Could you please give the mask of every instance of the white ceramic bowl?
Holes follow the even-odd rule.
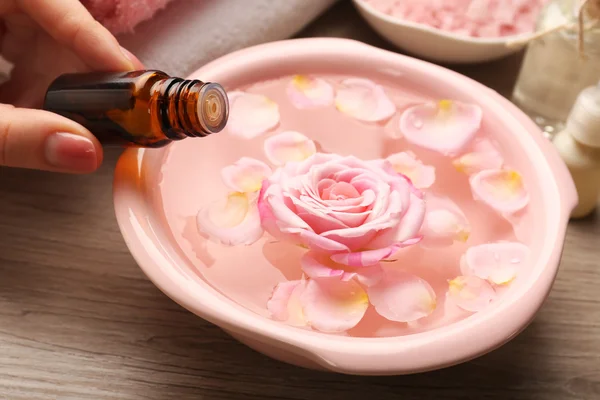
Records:
[[[373,29],[390,42],[413,55],[432,61],[447,63],[476,63],[490,61],[501,58],[519,51],[526,45],[522,44],[507,45],[511,42],[526,38],[529,34],[509,36],[498,38],[471,38],[441,31],[424,25],[398,19],[377,10],[363,0],[352,0],[362,16]]]

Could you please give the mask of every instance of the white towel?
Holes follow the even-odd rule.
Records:
[[[209,61],[236,50],[246,47],[267,42],[289,38],[297,33],[336,2],[336,0],[178,0],[159,13],[151,20],[138,25],[133,34],[118,36],[121,45],[136,55],[147,68],[158,69],[174,76],[185,77]]]

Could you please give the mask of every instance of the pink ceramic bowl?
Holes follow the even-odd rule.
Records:
[[[243,343],[273,358],[300,366],[349,374],[380,375],[407,374],[442,368],[478,357],[504,344],[524,329],[532,320],[549,293],[558,269],[569,215],[578,200],[568,171],[555,150],[532,121],[497,93],[470,79],[438,66],[349,40],[319,38],[276,42],[239,51],[212,62],[193,74],[193,78],[221,83],[227,88],[235,88],[249,83],[297,73],[330,73],[359,76],[377,74],[394,79],[404,79],[437,95],[477,103],[483,108],[487,125],[494,127],[495,139],[506,148],[512,149],[511,161],[527,180],[532,200],[529,218],[519,232],[528,238],[534,261],[527,278],[520,281],[501,302],[463,320],[424,332],[394,337],[366,338],[333,335],[295,328],[262,316],[234,302],[206,282],[179,246],[168,226],[162,204],[156,197],[158,184],[164,179],[161,169],[169,149],[127,149],[119,161],[114,182],[114,198],[117,220],[128,247],[142,270],[169,297],[198,316],[220,327]],[[177,179],[184,185],[195,185],[185,179],[189,171],[182,170]],[[199,145],[212,146],[210,139],[186,139]],[[207,169],[204,174],[219,174]]]

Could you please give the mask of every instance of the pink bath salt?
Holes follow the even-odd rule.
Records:
[[[81,0],[82,3],[95,18],[114,34],[128,33],[133,31],[140,23],[150,19],[158,12],[174,0]]]
[[[393,17],[460,35],[481,38],[491,38],[509,36],[533,32],[539,13],[549,0],[398,0],[363,0],[377,10]]]

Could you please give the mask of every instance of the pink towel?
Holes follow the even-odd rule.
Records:
[[[157,11],[163,8],[173,0],[80,0],[84,5],[96,19],[114,34],[127,33],[131,32],[139,23],[152,18]]]
[[[500,37],[532,32],[535,28],[536,21],[541,10],[549,0],[393,0],[365,0],[376,9],[398,19],[410,21],[458,34],[474,37]]]

